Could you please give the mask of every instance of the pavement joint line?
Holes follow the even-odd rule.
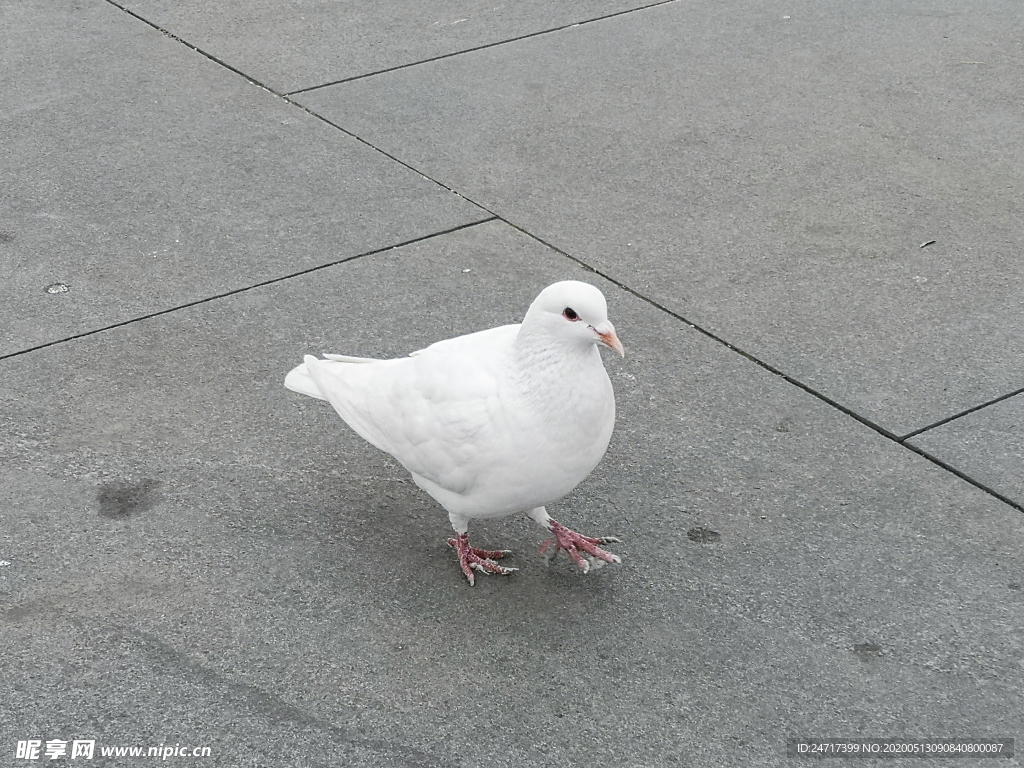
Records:
[[[999,500],[1020,512],[1024,512],[1024,503],[1015,501],[971,477],[962,471],[934,456],[919,447],[912,444],[898,441],[904,447],[930,461],[938,466]]]
[[[280,97],[288,103],[337,130],[352,138],[378,153],[447,191],[458,196],[462,200],[485,212],[495,219],[505,220],[483,205],[464,195],[452,187],[429,175],[417,168],[384,150],[358,135],[300,103],[293,100],[286,94]]]
[[[508,44],[596,22],[602,21],[680,1],[682,0],[661,0],[653,3],[600,16],[554,27],[464,49],[374,71],[287,92],[283,95],[290,96],[368,78],[387,73],[462,55]]]
[[[571,23],[494,42],[395,66],[379,70],[287,92],[280,92],[214,55],[208,52],[114,0],[105,1],[129,15],[214,62],[242,77],[251,83],[276,96],[285,97],[371,77],[386,73],[507,44],[621,16],[681,1],[682,0],[663,0],[601,16]]]
[[[1024,387],[1018,389],[962,411],[953,415],[909,433],[900,438],[899,441],[903,442],[930,430],[934,429],[978,411],[1018,395],[1024,394]]]
[[[49,347],[94,335],[199,305],[211,302],[298,277],[359,259],[446,235],[493,221],[499,218],[492,215],[485,218],[382,247],[305,269],[213,295],[161,310],[134,317],[129,319],[9,353],[0,355],[0,361],[31,353]]]
[[[213,55],[133,11],[114,0],[106,0],[106,2],[188,48],[247,80],[252,84],[280,98],[284,94],[278,92],[251,76]]]
[[[371,149],[446,190],[457,195],[466,202],[496,217],[493,213],[450,187],[418,170],[409,164],[375,146],[368,141],[290,98],[288,94],[278,92],[251,76],[183,39],[140,15],[121,5],[115,0],[105,0],[110,4],[188,48],[236,74],[251,83],[339,131],[360,142]],[[645,8],[680,1],[678,0],[663,0]],[[642,9],[630,9],[613,15],[620,15]],[[475,223],[482,223],[487,220],[483,220]],[[0,355],[0,360],[5,358]]]

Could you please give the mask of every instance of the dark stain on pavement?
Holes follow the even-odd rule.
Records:
[[[13,232],[5,231],[0,231],[0,243],[8,243],[12,242],[15,238],[15,234]]]
[[[147,511],[152,508],[158,499],[155,489],[160,485],[159,481],[151,479],[143,479],[136,482],[116,481],[108,482],[101,485],[98,492],[99,514],[110,519],[126,519]]]
[[[711,543],[720,539],[720,534],[712,529],[705,527],[700,526],[690,528],[687,532],[687,537],[692,541],[703,544]]]
[[[18,622],[26,618],[30,614],[30,610],[26,607],[22,606],[16,606],[7,610],[3,615],[4,621],[13,623]]]
[[[862,660],[866,661],[874,657],[882,656],[882,648],[877,644],[869,642],[854,644],[853,649]]]

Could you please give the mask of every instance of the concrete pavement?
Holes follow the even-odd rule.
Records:
[[[0,5],[6,87],[0,94],[0,268],[0,494],[1,759],[16,766],[19,741],[94,740],[99,764],[144,765],[154,758],[100,755],[100,748],[210,747],[210,756],[170,756],[179,765],[272,766],[792,765],[785,742],[796,737],[1024,737],[1024,421],[1024,314],[1021,6],[1013,2],[724,3],[451,4],[362,8],[311,0],[295,3],[82,2]],[[473,527],[477,546],[513,548],[517,574],[467,586],[446,543],[448,519],[393,461],[360,440],[324,405],[283,390],[283,375],[308,352],[396,356],[453,335],[518,320],[541,287],[566,277],[591,281],[604,291],[628,356],[605,356],[619,402],[616,435],[601,467],[551,513],[582,532],[620,535],[623,564],[586,576],[535,555],[542,533],[523,517]]]

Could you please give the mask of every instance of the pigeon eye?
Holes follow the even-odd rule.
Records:
[[[563,311],[563,315],[567,320],[575,322],[579,320],[579,316],[572,308],[566,307]]]

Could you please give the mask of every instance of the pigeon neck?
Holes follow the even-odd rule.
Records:
[[[600,366],[600,355],[594,343],[579,343],[574,339],[567,339],[555,336],[542,326],[538,326],[524,321],[516,337],[514,345],[514,354],[520,369],[526,371],[536,371],[549,370],[554,373],[565,368],[577,370],[596,361]]]

